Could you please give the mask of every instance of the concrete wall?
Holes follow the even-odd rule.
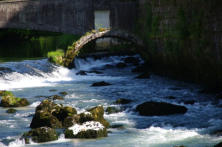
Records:
[[[54,0],[20,0],[16,1],[0,1],[0,28],[20,28],[40,30],[44,30],[56,32],[60,32],[76,34],[83,34],[88,31],[94,29],[94,10],[110,10],[111,15],[110,18],[112,28],[116,28],[121,29],[130,30],[135,27],[134,20],[136,20],[136,2],[128,2],[126,1],[122,2],[115,0]]]

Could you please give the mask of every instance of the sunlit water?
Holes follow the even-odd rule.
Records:
[[[16,114],[7,114],[5,108],[0,108],[0,146],[25,146],[24,142],[18,139],[25,132],[30,130],[29,126],[36,107],[44,98],[41,96],[49,96],[64,91],[69,92],[64,101],[56,101],[54,102],[75,107],[80,112],[97,105],[102,104],[105,108],[108,106],[116,106],[112,103],[119,98],[125,98],[134,100],[131,104],[124,106],[125,111],[111,115],[105,114],[105,118],[113,125],[117,124],[125,126],[121,129],[109,129],[110,132],[106,138],[94,139],[65,139],[64,134],[60,134],[59,140],[52,142],[41,144],[32,143],[26,146],[51,146],[100,147],[172,147],[176,145],[182,145],[190,147],[210,147],[221,141],[222,137],[212,135],[214,131],[222,130],[222,109],[219,100],[215,100],[213,96],[199,93],[201,87],[181,82],[171,80],[158,76],[152,75],[150,79],[134,79],[138,75],[131,72],[132,64],[127,68],[122,69],[114,68],[103,68],[108,64],[114,65],[122,61],[124,57],[113,56],[96,60],[89,58],[76,60],[76,69],[71,70],[50,64],[46,59],[42,60],[28,60],[20,62],[9,62],[0,64],[0,67],[6,67],[11,69],[9,70],[0,71],[0,90],[11,90],[18,97],[25,97],[32,103],[28,107],[18,108]],[[134,111],[136,105],[146,101],[160,101],[183,105],[188,108],[188,112],[183,115],[179,115],[148,117],[140,116]],[[85,76],[75,74],[80,70],[87,70],[85,71],[95,70],[103,72],[103,74],[97,74],[91,73]],[[111,83],[111,86],[101,87],[90,87],[91,83],[105,81]],[[194,100],[197,102],[194,105],[184,104],[185,100]],[[177,99],[169,99],[168,96],[173,96]]]

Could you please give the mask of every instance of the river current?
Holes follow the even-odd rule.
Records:
[[[71,70],[49,63],[47,59],[35,60],[28,60],[17,62],[6,62],[0,64],[0,90],[10,90],[18,97],[23,97],[29,99],[30,105],[26,107],[17,108],[18,111],[14,114],[6,114],[6,108],[0,107],[0,147],[8,146],[37,146],[46,147],[50,146],[57,147],[63,146],[70,147],[172,147],[178,145],[183,145],[189,147],[211,147],[222,141],[222,137],[214,135],[216,131],[222,130],[222,101],[215,99],[213,95],[201,93],[202,87],[200,86],[169,79],[152,74],[150,79],[135,79],[138,74],[130,72],[134,67],[132,64],[125,68],[117,68],[113,66],[122,61],[127,56],[112,56],[99,59],[89,58],[75,60],[76,68]],[[126,98],[134,101],[128,105],[116,107],[125,107],[124,111],[109,115],[105,112],[105,118],[109,121],[111,125],[121,125],[124,127],[113,129],[109,129],[108,137],[96,139],[65,139],[64,134],[60,134],[59,140],[41,144],[32,143],[29,145],[25,145],[24,141],[18,140],[24,132],[28,131],[36,106],[47,96],[55,95],[65,90],[68,94],[63,101],[57,99],[56,103],[75,107],[80,113],[87,109],[101,104],[105,108],[109,106],[117,106],[112,102],[120,98]],[[166,102],[185,106],[189,110],[183,115],[175,115],[146,117],[138,115],[134,110],[137,105],[147,101],[151,101]],[[91,83],[105,81],[113,85],[102,87],[91,87]],[[90,73],[86,75],[75,75],[80,70],[90,71],[95,70],[100,71],[102,74]],[[186,101],[194,100],[195,104],[187,104]],[[170,99],[170,97],[175,97],[175,99]]]

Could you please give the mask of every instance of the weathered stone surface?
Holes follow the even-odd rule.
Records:
[[[10,113],[14,113],[18,110],[14,109],[11,109],[13,108],[9,109],[5,112]]]
[[[109,114],[117,113],[121,111],[117,108],[115,107],[107,107],[106,112]]]
[[[104,125],[106,128],[109,127],[109,122],[105,120],[103,116],[104,114],[104,110],[103,106],[98,106],[93,108],[92,108],[88,110],[92,115],[93,116],[93,120],[96,121],[97,121]]]
[[[23,98],[18,98],[14,96],[12,92],[6,91],[0,91],[1,101],[0,106],[5,107],[21,107],[29,105],[29,103],[27,99]]]
[[[154,102],[150,101],[152,102],[146,102],[137,106],[136,109],[136,111],[138,111],[140,115],[149,116],[161,116],[166,115],[179,114],[183,114],[187,112],[187,108],[183,106],[171,104],[163,102]]]
[[[111,85],[111,84],[104,81],[100,81],[102,82],[97,82],[92,84],[91,86],[94,87],[107,86]]]
[[[95,121],[91,121],[84,123],[81,125],[79,125],[77,124],[65,130],[65,138],[93,138],[106,137],[107,135],[107,131],[105,127],[100,123]]]
[[[39,128],[33,129],[28,132],[24,133],[22,137],[22,139],[25,139],[25,143],[28,144],[30,143],[30,139],[35,142],[38,143],[46,142],[51,141],[57,140],[58,139],[58,135],[54,129],[47,127],[41,127]]]

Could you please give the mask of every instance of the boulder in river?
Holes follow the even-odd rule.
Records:
[[[80,70],[80,71],[75,74],[77,75],[87,75],[86,71]]]
[[[59,94],[64,96],[69,94],[65,91],[60,92]]]
[[[121,62],[119,63],[117,63],[116,66],[118,68],[124,68],[128,66],[124,63],[122,62]]]
[[[61,96],[57,95],[54,95],[49,98],[52,98],[54,100],[63,100],[65,99]]]
[[[99,106],[92,108],[87,111],[90,112],[92,115],[94,121],[98,121],[99,122],[104,126],[107,128],[108,126],[109,128],[109,122],[105,120],[103,114],[104,116],[104,110],[103,106]]]
[[[56,116],[60,114],[60,110],[62,109],[62,106],[54,103],[51,101],[47,99],[45,100],[43,100],[36,108],[35,114],[30,125],[31,128],[37,128],[47,126],[45,127],[57,128],[61,128],[62,126],[61,122],[60,122]]]
[[[6,111],[8,113],[14,113],[18,110],[11,108]]]
[[[111,85],[111,84],[104,81],[100,81],[102,82],[97,82],[92,84],[91,86],[94,87],[104,86],[108,86]]]
[[[129,64],[138,65],[140,61],[139,60],[138,58],[134,57],[126,57],[124,60],[125,63]]]
[[[82,124],[83,125],[76,124],[71,127],[69,127],[69,128],[65,130],[65,138],[94,138],[105,137],[107,136],[107,132],[106,127],[101,124],[100,122],[94,121],[89,121]]]
[[[107,107],[106,112],[109,114],[117,113],[121,111],[117,108],[115,107]]]
[[[29,103],[27,99],[23,98],[19,98],[14,96],[12,92],[6,91],[0,91],[0,95],[2,99],[1,100],[0,106],[1,105],[3,107],[21,107],[29,105]]]
[[[47,127],[41,127],[39,128],[33,129],[28,132],[24,133],[22,137],[22,139],[25,139],[25,143],[28,144],[30,143],[30,139],[34,142],[39,143],[51,141],[57,140],[58,139],[58,135],[55,130],[56,129],[54,129]]]
[[[150,101],[152,102],[146,102],[141,104],[136,107],[136,111],[138,111],[140,115],[147,116],[161,116],[166,115],[179,114],[183,114],[187,112],[187,108],[183,106],[177,105],[172,104],[163,102],[154,102]]]
[[[115,103],[116,104],[128,104],[132,102],[132,100],[123,98],[120,98],[116,100]]]

